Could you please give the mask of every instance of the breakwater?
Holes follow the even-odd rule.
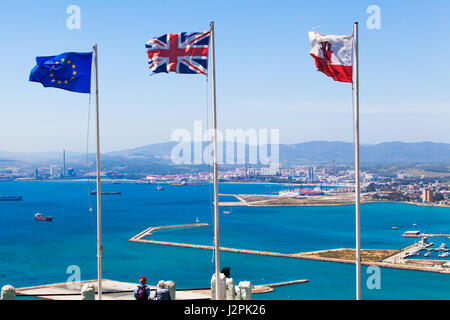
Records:
[[[266,256],[320,261],[349,264],[356,264],[355,260],[338,258],[326,257],[315,255],[319,252],[295,253],[289,254],[276,252],[234,248],[220,247],[220,251],[247,254]],[[197,223],[195,224],[190,224],[167,226],[155,226],[148,228],[129,239],[128,241],[133,242],[178,247],[207,250],[214,250],[214,246],[164,241],[152,240],[147,240],[143,238],[152,234],[154,231],[162,229],[180,228],[199,227],[209,226],[205,223]],[[440,273],[450,274],[450,269],[446,268],[440,268],[402,263],[396,263],[392,261],[385,261],[362,261],[361,264],[368,266],[376,266],[388,268]],[[408,249],[413,246],[409,246],[400,251],[403,251]],[[343,248],[336,250],[342,250]]]

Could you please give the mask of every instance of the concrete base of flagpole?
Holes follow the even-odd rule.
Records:
[[[1,292],[1,296],[0,300],[16,300],[16,292],[14,287],[10,285],[6,285],[2,287]]]
[[[85,283],[87,284],[84,284],[81,290],[82,300],[95,300],[95,289],[94,284],[90,283]]]

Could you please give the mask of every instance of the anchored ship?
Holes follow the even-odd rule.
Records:
[[[34,215],[34,219],[40,221],[52,221],[52,217],[50,216],[42,216],[42,214],[38,212]]]
[[[101,195],[119,195],[122,193],[120,192],[101,192]],[[88,194],[92,195],[96,195],[97,193],[97,191],[93,190],[95,191],[92,191]]]
[[[22,196],[0,196],[0,201],[18,201],[22,200]]]

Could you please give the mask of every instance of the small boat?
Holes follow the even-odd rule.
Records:
[[[195,222],[198,223],[200,223],[200,220],[197,218],[199,217],[197,217]]]
[[[52,217],[50,216],[42,216],[42,214],[38,212],[34,215],[35,220],[42,221],[52,221]]]
[[[165,189],[161,186],[159,184],[156,189],[157,191],[161,191]]]
[[[223,214],[230,214],[230,211],[226,210],[225,211],[224,209]]]
[[[391,228],[391,229],[396,230],[399,228],[394,226],[392,227]]]
[[[429,257],[427,256],[431,256],[431,252],[429,251],[425,253],[424,256]]]
[[[450,254],[450,253],[446,252],[445,252],[441,254],[439,254],[439,257],[448,257]]]

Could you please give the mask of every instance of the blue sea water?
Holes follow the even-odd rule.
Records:
[[[102,196],[103,278],[134,282],[144,274],[152,285],[162,279],[175,281],[178,288],[207,288],[214,270],[213,251],[162,246],[128,242],[132,236],[151,226],[194,223],[197,217],[201,222],[209,223],[209,227],[163,230],[158,231],[148,238],[158,240],[213,245],[213,216],[210,198],[213,189],[208,185],[180,186],[170,185],[164,186],[164,191],[157,191],[154,185],[123,183],[102,186],[102,191],[121,191],[121,195]],[[94,189],[95,183],[83,181],[32,181],[28,182],[0,182],[0,195],[23,195],[23,201],[0,202],[0,286],[9,284],[20,287],[67,281],[67,268],[72,265],[80,266],[82,280],[97,278],[95,196],[88,197],[88,191]],[[353,205],[318,207],[224,207],[232,213],[220,215],[220,246],[289,253],[355,246],[355,217]],[[221,266],[229,266],[235,281],[249,280],[256,284],[273,283],[308,278],[308,283],[276,288],[275,292],[254,295],[254,299],[355,299],[355,266],[344,264],[222,252],[220,258]],[[361,204],[361,239],[363,248],[399,249],[413,243],[416,239],[400,237],[405,230],[416,230],[431,233],[450,233],[450,208],[422,207],[396,203]],[[381,289],[370,289],[365,285],[369,275],[364,266],[362,270],[362,299],[449,299],[450,275],[381,268]],[[221,184],[219,190],[222,194],[239,193],[273,194],[286,187],[276,184]],[[34,221],[33,216],[38,211],[55,219],[51,222]],[[229,196],[221,200],[231,201]],[[88,211],[91,204],[94,212]],[[391,230],[394,225],[399,230]]]

